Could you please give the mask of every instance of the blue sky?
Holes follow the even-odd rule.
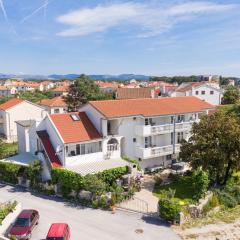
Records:
[[[66,0],[0,0],[0,73],[48,74],[57,73],[61,74],[72,73],[101,74],[111,74],[130,73],[156,75],[219,74],[227,76],[240,76],[240,0],[206,0],[202,1],[186,0],[141,0],[137,1],[123,0]]]

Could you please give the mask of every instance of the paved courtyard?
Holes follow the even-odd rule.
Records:
[[[45,238],[50,224],[54,222],[67,222],[70,226],[72,235],[71,240],[144,240],[167,239],[176,240],[180,239],[170,228],[158,219],[141,215],[139,214],[118,211],[114,214],[110,212],[79,207],[70,204],[58,199],[45,197],[38,194],[21,191],[21,189],[4,185],[0,185],[0,202],[3,202],[11,200],[16,200],[22,203],[24,208],[32,208],[37,209],[40,213],[40,223],[33,235],[32,240],[40,240]]]

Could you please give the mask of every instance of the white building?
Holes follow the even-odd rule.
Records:
[[[220,88],[218,83],[214,82],[193,82],[189,83],[183,83],[178,87],[175,89],[171,89],[165,88],[161,89],[162,94],[165,95],[172,97],[185,96],[194,96],[209,103],[213,105],[220,105],[223,94],[223,92]]]
[[[171,97],[173,98],[149,99],[111,100],[90,102],[81,108],[79,113],[69,113],[48,115],[44,120],[29,123],[24,122],[18,124],[18,130],[19,148],[21,153],[28,152],[32,154],[37,154],[40,159],[45,159],[53,167],[62,167],[85,174],[103,169],[116,167],[126,164],[120,157],[127,156],[133,159],[138,159],[143,168],[158,166],[166,166],[170,164],[172,159],[175,159],[180,150],[180,143],[182,139],[188,139],[191,130],[192,122],[199,121],[201,114],[208,114],[208,111],[214,109],[214,106],[195,97]]]
[[[50,114],[63,113],[67,112],[67,105],[64,100],[60,95],[59,97],[55,97],[51,99],[45,99],[41,100],[38,104],[45,108],[48,113]]]
[[[46,115],[46,111],[41,107],[33,103],[18,98],[14,98],[0,105],[0,135],[7,139],[6,140],[10,142],[18,140],[17,139],[17,130],[16,121],[22,120],[41,119]]]

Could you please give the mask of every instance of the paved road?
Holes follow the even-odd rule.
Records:
[[[74,206],[70,204],[54,198],[50,198],[40,195],[23,191],[21,189],[3,185],[0,184],[0,202],[4,202],[10,200],[16,200],[22,203],[23,208],[32,208],[37,209],[40,213],[40,222],[33,234],[32,240],[40,240],[45,238],[49,227],[52,222],[67,222],[70,226],[72,234],[72,240],[148,240],[163,239],[174,240],[178,240],[180,239],[169,227],[165,225],[159,220],[133,213],[118,211],[114,214],[110,212]],[[142,229],[143,233],[136,233],[136,229]]]

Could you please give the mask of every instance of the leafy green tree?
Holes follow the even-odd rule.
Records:
[[[193,169],[197,169],[201,166],[204,171],[208,171],[212,180],[218,184],[226,184],[227,181],[233,170],[240,170],[240,122],[239,118],[234,115],[228,114],[220,111],[210,115],[204,115],[199,123],[194,123],[192,130],[192,135],[188,142],[184,141],[181,148],[180,158],[185,161],[190,163]]]
[[[192,177],[193,179],[194,190],[194,194],[193,198],[197,200],[201,199],[204,196],[208,189],[209,184],[209,180],[208,173],[199,168],[194,173]]]
[[[223,96],[222,103],[223,104],[234,104],[238,102],[240,98],[240,93],[238,88],[234,86],[228,86],[225,91]]]
[[[98,100],[111,99],[112,95],[102,93],[99,88],[95,83],[95,82],[85,75],[82,75],[74,81],[72,85],[70,85],[68,94],[65,98],[65,102],[66,102],[70,111],[78,111],[79,107],[91,100]]]
[[[4,154],[5,146],[4,148],[4,143],[0,138],[0,159],[4,158]]]
[[[53,98],[53,96],[52,92],[48,91],[44,91],[34,90],[36,91],[31,91],[21,92],[15,95],[21,98],[22,99],[30,101],[35,103],[38,102],[43,99],[49,99]]]

